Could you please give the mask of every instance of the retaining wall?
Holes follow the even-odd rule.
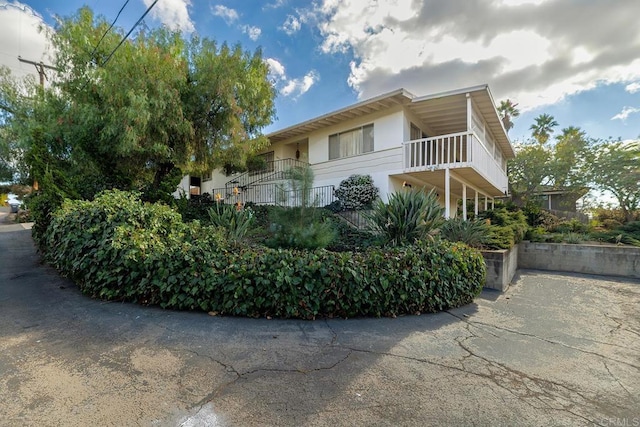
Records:
[[[619,246],[588,245],[523,242],[518,245],[518,268],[536,269],[602,275],[620,276],[634,278],[640,278],[640,247]]]
[[[519,255],[518,244],[509,250],[492,250],[482,251],[486,266],[487,271],[486,280],[484,288],[492,289],[502,291],[507,289],[511,282],[519,265]]]

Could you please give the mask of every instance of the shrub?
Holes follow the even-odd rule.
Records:
[[[368,216],[372,229],[381,235],[385,243],[395,246],[411,244],[415,241],[426,238],[430,233],[435,232],[442,223],[444,210],[440,205],[433,190],[426,193],[422,190],[411,190],[390,194],[388,203],[378,200],[374,203],[372,211]]]
[[[479,213],[479,217],[490,220],[490,227],[489,225],[490,235],[487,245],[491,248],[498,249],[508,249],[523,240],[528,229],[527,221],[525,216],[521,210],[508,211],[505,207]]]
[[[244,208],[240,205],[230,205],[219,202],[213,207],[209,208],[209,221],[212,226],[222,229],[225,236],[229,241],[239,242],[244,238],[254,222],[253,213],[251,208]]]
[[[568,232],[570,233],[563,234],[563,242],[571,244],[579,244],[587,240],[586,235],[574,232]]]
[[[612,230],[608,230],[604,231],[591,233],[591,237],[597,240],[612,243],[623,244],[627,244],[635,246],[640,246],[640,221],[631,221]]]
[[[50,227],[46,230],[44,255],[46,260],[64,274],[74,280],[85,294],[103,299],[134,301],[144,303],[155,303],[161,299],[163,292],[174,293],[172,289],[180,283],[188,286],[201,276],[202,263],[212,259],[212,254],[224,254],[224,240],[213,227],[201,227],[199,222],[184,224],[179,214],[166,205],[141,203],[138,195],[114,190],[101,193],[93,202],[68,200],[53,214]],[[195,306],[183,295],[183,307]]]
[[[319,219],[315,213],[304,212],[304,209],[296,207],[297,208],[282,208],[275,210],[272,216],[272,222],[269,230],[271,235],[265,242],[269,247],[278,248],[317,249],[326,247],[332,243],[336,237],[336,233],[332,222]]]
[[[65,201],[61,209],[55,212],[45,237],[48,244],[46,259],[63,273],[73,279],[84,293],[97,298],[154,304],[173,309],[198,309],[232,315],[293,317],[310,319],[319,316],[376,316],[437,311],[469,303],[481,291],[485,278],[484,260],[479,252],[462,244],[439,241],[396,248],[370,248],[362,252],[335,253],[324,250],[307,251],[240,246],[230,250],[222,236],[212,227],[201,226],[199,222],[183,223],[178,213],[163,205],[141,203],[135,195],[114,191],[101,194],[92,202]]]
[[[352,175],[341,182],[339,187],[333,192],[340,202],[338,206],[342,209],[355,210],[369,209],[374,201],[378,198],[379,190],[374,184],[371,175]]]
[[[495,226],[491,225],[489,231],[489,237],[487,241],[487,246],[492,249],[509,249],[517,243],[514,231],[511,227],[505,226]]]
[[[337,236],[331,244],[327,246],[328,250],[339,252],[351,251],[354,252],[360,251],[373,246],[379,246],[379,239],[373,234],[367,230],[358,229],[352,225],[347,223],[344,219],[340,218],[334,214],[330,214],[329,219],[334,225],[334,229],[336,230]]]
[[[558,233],[586,233],[588,230],[588,225],[584,224],[575,218],[570,220],[562,220],[559,222],[548,228],[548,231]]]
[[[308,167],[294,167],[288,170],[285,175],[288,180],[287,188],[282,188],[282,201],[290,200],[285,195],[293,195],[299,206],[295,207],[278,207],[271,210],[269,230],[271,236],[264,242],[269,246],[275,248],[317,249],[326,247],[335,239],[336,235],[332,222],[322,217],[322,209],[317,208],[318,203],[312,196],[312,192],[314,177],[312,169]]]
[[[481,248],[485,246],[489,239],[489,227],[485,220],[464,220],[461,218],[453,218],[445,221],[440,228],[440,235],[442,238],[452,242],[461,242],[476,248]]]

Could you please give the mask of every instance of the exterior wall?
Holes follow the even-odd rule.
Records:
[[[386,200],[388,192],[393,191],[390,187],[389,174],[402,173],[402,147],[398,147],[365,154],[353,157],[334,160],[311,164],[315,175],[315,181],[314,186],[318,186],[333,185],[337,187],[342,180],[354,174],[368,174],[372,176],[374,183],[380,190],[380,194],[383,200]]]
[[[339,125],[328,127],[320,131],[313,132],[309,136],[309,163],[313,165],[318,163],[329,162],[329,135],[350,130],[360,126],[373,123],[374,125],[374,152],[401,146],[401,139],[403,130],[403,115],[401,106],[388,111],[376,113],[356,119],[343,122]],[[369,154],[368,153],[351,157],[353,161]],[[330,160],[332,161],[341,161],[345,159]]]
[[[183,176],[178,187],[174,193],[172,194],[174,198],[180,198],[184,196],[188,196],[189,194],[190,175],[186,175],[184,176]]]
[[[559,271],[601,275],[619,276],[635,278],[640,278],[640,248],[616,246],[539,243],[524,242],[519,244],[519,267],[524,268]]]

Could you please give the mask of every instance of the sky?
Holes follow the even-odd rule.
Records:
[[[530,126],[539,114],[551,114],[559,124],[556,134],[564,127],[578,126],[593,138],[640,139],[640,0],[265,0],[159,0],[143,22],[150,27],[164,25],[180,30],[187,36],[194,34],[234,45],[239,43],[245,50],[261,49],[278,93],[276,100],[277,119],[263,131],[268,133],[399,88],[419,96],[488,83],[496,103],[507,98],[518,104],[521,113],[509,135],[514,143],[530,138]],[[17,62],[17,56],[46,63],[46,38],[37,28],[43,24],[54,27],[57,17],[68,17],[85,4],[111,22],[126,3],[116,25],[128,31],[154,0],[24,0],[20,3],[0,0],[0,64],[7,65],[17,74],[35,73],[35,66]]]

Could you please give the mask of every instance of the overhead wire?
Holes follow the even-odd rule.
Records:
[[[89,58],[92,58],[95,53],[103,40],[107,34],[113,27],[119,18],[119,17],[124,9],[126,7],[130,0],[126,0],[122,7],[120,9],[115,18],[111,24],[108,28],[103,34],[91,53]]]
[[[158,2],[160,0],[155,0],[147,9],[144,13],[132,27],[126,35],[122,39],[119,43],[103,62],[103,63],[100,65],[104,67],[114,54],[120,47],[128,37],[133,31],[140,23]]]

